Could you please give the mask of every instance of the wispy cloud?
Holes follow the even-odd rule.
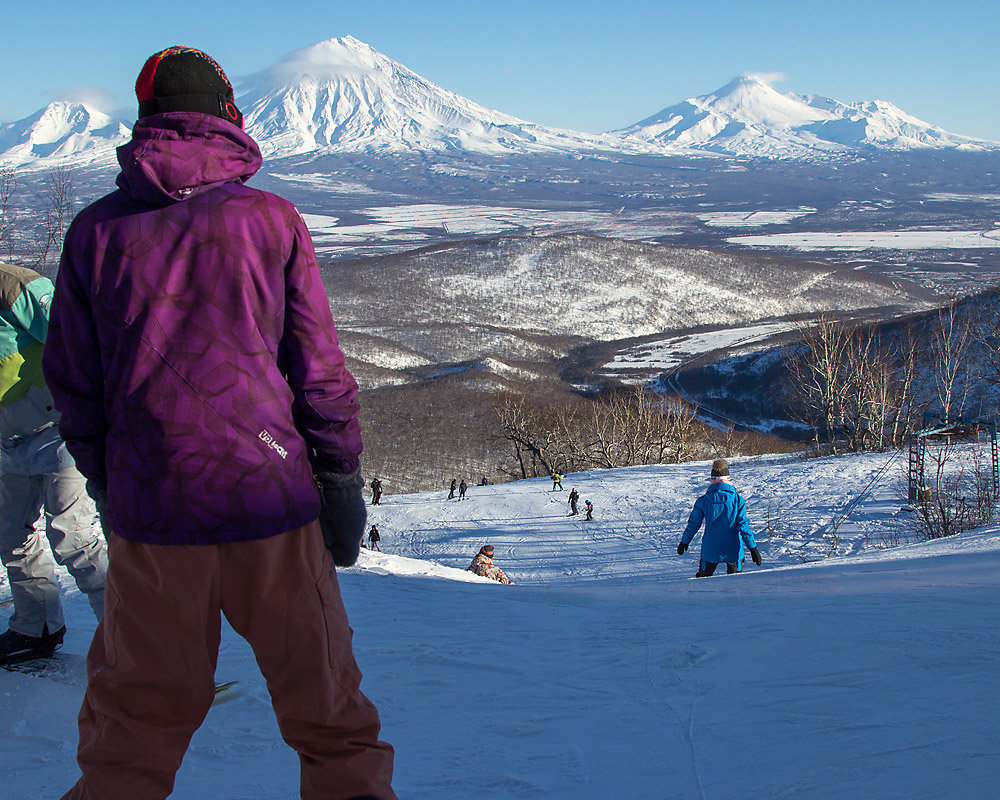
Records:
[[[116,105],[114,97],[109,91],[96,87],[81,86],[77,87],[67,87],[50,91],[51,100],[59,100],[85,104],[100,111],[107,113],[112,111]]]
[[[754,78],[763,82],[769,85],[782,82],[787,79],[785,74],[780,72],[755,72],[751,71],[742,73],[742,77]]]

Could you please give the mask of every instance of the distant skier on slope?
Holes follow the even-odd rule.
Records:
[[[383,489],[381,480],[377,478],[373,478],[370,485],[372,493],[372,505],[379,505]]]
[[[455,498],[455,494],[457,487],[457,479],[452,479],[450,486],[449,494],[447,499],[449,500]]]
[[[470,565],[466,570],[471,571],[478,575],[490,578],[504,584],[513,584],[513,581],[508,578],[501,569],[493,564],[494,547],[488,544],[483,546],[475,557]]]
[[[703,522],[705,527],[702,543],[699,569],[695,577],[705,577],[713,575],[719,563],[726,563],[728,575],[741,572],[745,556],[744,544],[749,551],[754,563],[760,567],[762,560],[746,515],[745,501],[730,482],[727,462],[721,458],[713,461],[710,478],[711,483],[707,491],[696,500],[677,550],[678,555],[683,555]]]
[[[591,501],[587,500],[585,503],[586,513],[585,520],[593,520],[592,514],[593,514],[594,507]]]
[[[564,487],[563,487],[561,482],[564,476],[563,474],[557,472],[553,472],[551,477],[553,482],[553,487],[552,492],[557,490],[562,491]]]
[[[373,550],[381,551],[379,544],[381,537],[377,527],[374,523],[368,533],[368,538],[369,542],[368,549]]]
[[[570,516],[577,515],[579,514],[578,506],[579,494],[577,490],[573,488],[569,496],[568,501],[571,509]]]
[[[459,499],[462,500],[466,499],[467,484],[463,477],[459,485]]]

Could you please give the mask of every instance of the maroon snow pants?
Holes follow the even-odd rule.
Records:
[[[379,739],[380,723],[377,710],[359,689],[361,676],[353,655],[350,629],[332,562],[316,523],[268,539],[220,545],[178,546],[136,544],[110,533],[105,617],[98,627],[88,656],[88,685],[80,713],[78,761],[83,775],[63,800],[162,800],[172,792],[176,773],[193,734],[207,715],[214,697],[214,677],[221,632],[221,611],[235,630],[250,643],[267,684],[282,737],[300,756],[303,800],[341,800],[362,796],[392,800],[393,748]]]

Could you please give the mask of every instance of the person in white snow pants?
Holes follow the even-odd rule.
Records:
[[[107,557],[104,537],[95,529],[96,507],[86,491],[86,483],[56,429],[59,417],[41,374],[41,361],[53,289],[51,281],[32,270],[0,263],[0,557],[7,572],[14,608],[7,631],[0,635],[0,663],[51,655],[61,644],[66,630],[55,564],[65,566],[89,601],[99,621],[103,613]]]

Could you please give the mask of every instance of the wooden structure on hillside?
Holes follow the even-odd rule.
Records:
[[[998,464],[997,424],[994,420],[978,419],[939,424],[911,434],[909,448],[908,491],[910,502],[921,504],[929,502],[933,499],[933,489],[926,485],[925,466],[929,442],[940,441],[948,443],[968,440],[975,437],[978,442],[984,432],[988,438],[986,444],[989,450],[989,460],[992,465],[992,489],[994,498],[1000,498],[1000,470]]]

